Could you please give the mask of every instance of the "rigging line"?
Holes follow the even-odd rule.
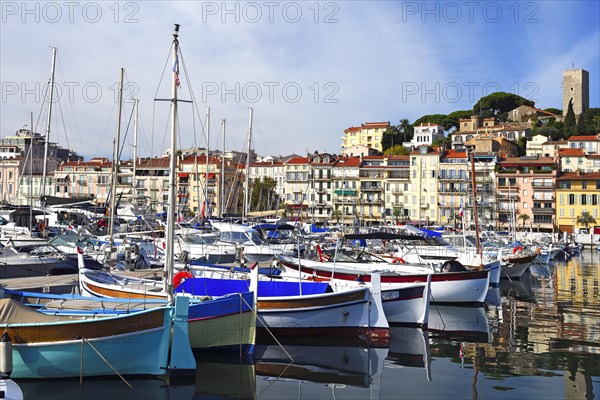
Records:
[[[70,149],[69,136],[68,137],[66,126],[64,122],[64,117],[62,109],[60,96],[58,96],[58,100],[57,102],[59,106],[62,120],[63,118],[63,123],[65,138],[67,144],[67,148]],[[64,76],[64,72],[62,68],[62,65],[60,61],[60,56],[57,51],[57,61],[59,72],[62,78],[63,82],[67,82]],[[72,131],[71,126],[71,122],[67,113],[64,114],[67,114],[67,119],[69,123],[69,131]],[[69,103],[68,99],[66,103]],[[57,142],[58,144],[58,139]]]
[[[131,112],[124,135],[122,145],[121,147],[117,154],[117,158],[119,161],[123,159],[121,157],[124,150],[126,140],[134,113],[135,109],[133,106]]]
[[[154,98],[157,98],[163,78],[164,78],[165,70],[166,70],[169,63],[170,58],[171,60],[172,49],[172,47],[169,51],[163,67],[161,76],[155,93]]]
[[[204,124],[202,124],[202,119],[198,108],[198,104],[196,101],[193,89],[191,85],[191,81],[188,74],[186,65],[181,47],[179,47],[179,52],[180,60],[183,71],[188,88],[191,99],[193,106],[196,110],[202,131],[204,137],[207,144],[207,151],[208,149],[208,139],[206,134],[206,130],[204,128]],[[195,131],[194,134],[195,136]]]
[[[163,141],[161,145],[161,148],[165,148],[165,146],[166,138],[169,137],[170,133],[170,117],[166,120],[167,123],[165,127],[165,131],[163,135]],[[171,104],[170,107],[173,107],[173,104]]]
[[[108,126],[111,121],[110,120],[110,114],[111,116],[114,112],[116,105],[116,103],[113,103],[113,106],[109,116],[104,127],[103,131],[95,151],[94,156],[97,156],[98,154],[100,145],[104,142],[103,140],[107,130]]]

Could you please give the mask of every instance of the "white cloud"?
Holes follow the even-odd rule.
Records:
[[[521,23],[528,9],[521,9],[517,23],[507,4],[500,20],[493,21],[479,10],[471,15],[463,8],[457,21],[446,3],[438,3],[439,9],[428,14],[419,2],[372,2],[278,3],[269,22],[268,8],[261,6],[261,19],[253,23],[252,3],[227,2],[229,8],[238,7],[239,15],[223,13],[222,2],[158,2],[118,3],[118,17],[113,3],[80,3],[100,5],[103,14],[96,24],[86,21],[83,14],[74,13],[72,22],[65,16],[54,24],[46,21],[51,15],[39,11],[40,23],[18,10],[15,15],[3,11],[0,41],[2,94],[0,132],[4,137],[29,122],[29,114],[40,115],[41,99],[23,91],[43,86],[50,75],[50,45],[58,45],[61,70],[56,79],[62,89],[72,88],[73,103],[66,102],[53,113],[56,126],[51,133],[63,144],[87,156],[111,156],[116,126],[115,92],[121,66],[125,68],[129,86],[126,94],[140,99],[143,133],[140,139],[142,155],[160,155],[166,144],[168,103],[152,101],[154,97],[169,97],[171,60],[167,60],[174,22],[181,24],[180,41],[200,116],[204,120],[205,106],[212,107],[211,145],[222,146],[217,137],[221,118],[227,118],[227,149],[244,150],[248,123],[248,106],[255,109],[254,145],[259,154],[303,153],[306,149],[338,152],[344,128],[364,122],[380,120],[397,123],[400,118],[416,119],[422,115],[471,108],[486,85],[496,83],[504,91],[524,90],[524,83],[532,81],[539,85],[538,105],[559,107],[561,71],[570,66],[571,58],[590,71],[592,105],[599,103],[593,85],[598,85],[598,21],[575,25],[589,4],[577,3],[566,12],[560,3],[540,3],[535,24]],[[202,136],[198,115],[192,115],[190,105],[181,104],[181,141],[184,146],[194,145],[193,125],[196,124],[196,141]],[[557,19],[574,27],[568,34],[556,28]],[[188,83],[182,71],[182,98],[189,99]],[[303,13],[297,22],[291,22],[297,4]],[[134,23],[123,23],[126,17],[139,20]],[[132,104],[125,104],[126,121]],[[323,23],[326,17],[338,21]]]

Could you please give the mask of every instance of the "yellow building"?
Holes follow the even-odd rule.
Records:
[[[595,224],[590,224],[590,228],[595,225],[600,225],[600,172],[585,173],[577,171],[575,172],[567,172],[557,178],[556,197],[556,220],[560,231],[572,233],[577,230],[585,227],[581,224],[577,224],[577,218],[586,210],[598,222]]]
[[[439,223],[438,192],[438,182],[437,178],[440,167],[440,159],[441,153],[433,150],[427,146],[420,146],[419,149],[410,153],[410,191],[405,208],[409,209],[409,216],[412,223],[426,224]]]
[[[390,126],[390,122],[367,122],[358,127],[351,127],[345,130],[344,133],[342,145],[342,151],[355,146],[362,146],[379,151],[382,151],[381,139],[385,130]]]
[[[242,209],[244,175],[240,171],[238,164],[229,159],[225,159],[224,166],[220,157],[208,157],[208,163],[205,155],[190,155],[180,161],[177,176],[177,192],[178,202],[188,213],[214,217],[226,214],[239,214]]]

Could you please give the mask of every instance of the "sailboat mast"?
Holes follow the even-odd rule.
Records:
[[[122,113],[123,91],[124,68],[120,68],[120,77],[118,101],[117,124],[116,137],[114,145],[113,154],[112,177],[110,197],[109,232],[110,249],[109,268],[112,267],[112,255],[114,243],[114,229],[116,201],[116,190],[118,175],[119,151],[121,128]]]
[[[254,109],[250,108],[249,127],[248,138],[248,142],[246,162],[245,180],[244,195],[244,209],[243,218],[247,217],[249,210],[250,201],[249,196],[249,174],[250,154],[251,150],[252,130],[253,110]]]
[[[166,241],[165,278],[165,289],[171,302],[174,296],[173,289],[174,243],[174,228],[176,212],[175,208],[176,190],[176,178],[175,174],[176,166],[176,137],[177,115],[177,90],[179,81],[178,48],[178,43],[179,25],[175,24],[173,33],[172,54],[173,58],[172,85],[171,112],[170,172],[169,177],[168,208],[167,218]]]
[[[213,214],[208,212],[209,210],[209,197],[208,184],[209,162],[209,155],[210,133],[210,119],[211,111],[210,107],[207,107],[207,121],[206,123],[207,127],[206,131],[207,133],[206,137],[207,142],[206,151],[206,161],[204,187],[205,210],[205,214]]]
[[[224,198],[225,176],[225,130],[226,120],[222,118],[223,141],[223,145],[221,157],[221,181],[219,198],[220,200],[220,205],[219,209],[221,218],[225,217],[224,216],[224,211],[225,203]]]
[[[53,46],[52,51],[51,76],[50,75],[49,90],[50,91],[49,100],[45,143],[44,158],[41,191],[41,197],[46,196],[46,184],[47,168],[49,148],[49,142],[51,127],[52,106],[53,104],[54,86],[55,64],[56,58],[57,48]]]
[[[134,136],[133,141],[134,139],[133,154],[133,177],[132,182],[134,190],[134,194],[136,194],[137,178],[136,179],[137,173],[137,150],[138,146],[137,145],[138,123],[138,115],[139,99],[134,99]]]
[[[471,166],[472,182],[473,190],[474,218],[475,228],[476,246],[476,250],[477,254],[481,254],[481,250],[479,232],[478,216],[477,199],[476,178],[475,174],[474,153],[474,149],[471,153]]]

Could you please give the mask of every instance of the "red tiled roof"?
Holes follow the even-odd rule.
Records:
[[[585,156],[585,153],[579,148],[560,148],[559,150],[558,148],[559,154],[559,156]]]
[[[600,141],[600,139],[598,136],[594,135],[591,135],[587,136],[572,136],[567,139],[567,141]]]
[[[510,157],[500,162],[501,166],[523,165],[532,164],[555,164],[555,163],[552,157],[540,157],[536,159],[525,159],[514,157]]]
[[[156,158],[142,159],[138,164],[138,168],[168,168],[170,164],[170,160],[169,157],[163,157],[161,158]]]
[[[181,161],[181,164],[192,164],[196,163],[201,164],[206,164],[207,159],[206,155],[199,155],[195,156],[193,155],[189,155]],[[208,157],[208,160],[209,164],[219,164],[221,163],[221,159],[216,157]]]
[[[344,168],[349,167],[347,168],[355,167],[359,167],[361,163],[361,161],[359,157],[347,157],[349,158],[344,158],[337,161],[335,165],[336,168]]]
[[[364,127],[386,127],[390,126],[390,123],[388,122],[367,122],[361,125]]]
[[[446,150],[444,157],[445,158],[467,158],[467,155],[465,151],[458,151],[450,149],[448,150]]]
[[[556,178],[559,180],[600,180],[600,172],[592,172],[588,173],[582,172],[567,172]]]
[[[286,164],[308,164],[309,162],[308,158],[306,157],[295,157],[288,160]]]

